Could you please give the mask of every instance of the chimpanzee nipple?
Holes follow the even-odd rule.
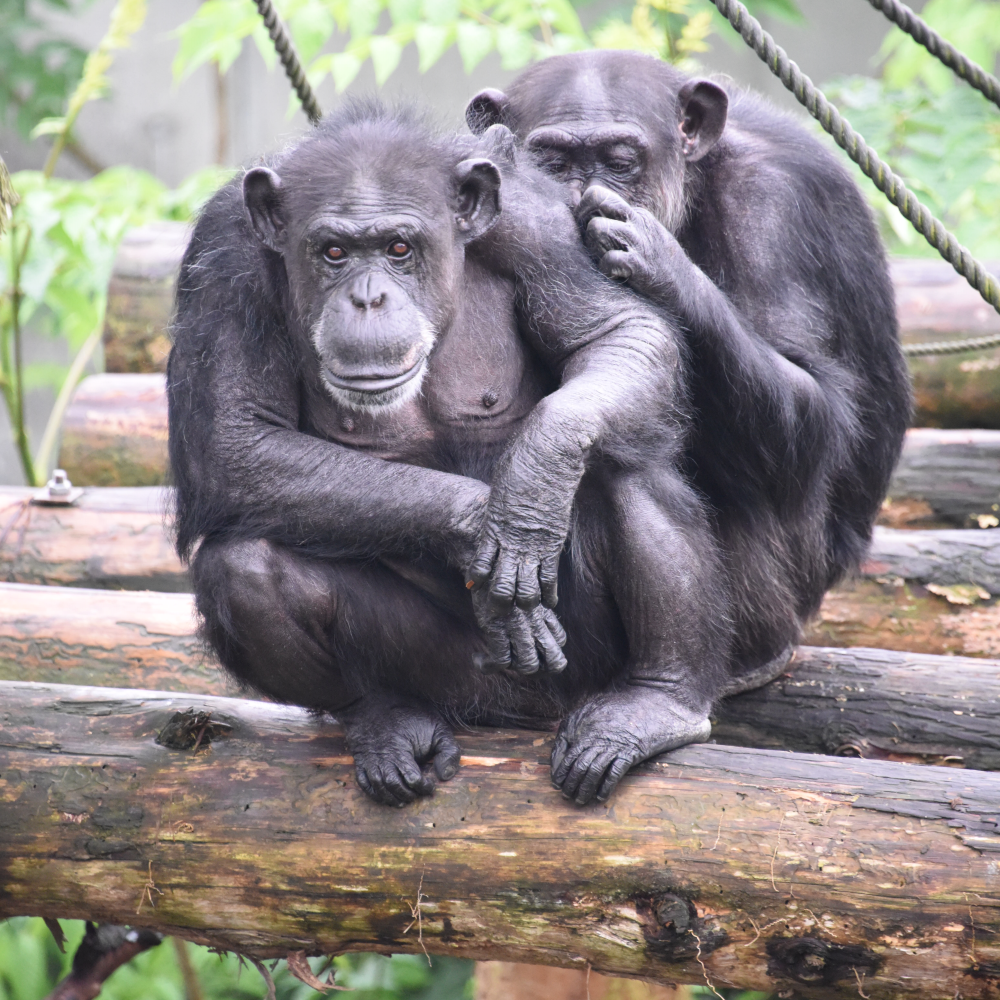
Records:
[[[481,401],[483,406],[488,409],[493,407],[498,402],[498,394],[491,390],[483,394]]]

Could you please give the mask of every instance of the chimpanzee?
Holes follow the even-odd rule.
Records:
[[[333,713],[344,724],[361,787],[380,802],[401,805],[424,793],[455,772],[460,756],[448,722],[523,723],[565,717],[553,756],[553,780],[576,802],[606,797],[625,771],[640,759],[707,735],[710,704],[725,691],[751,683],[730,654],[730,586],[703,503],[679,469],[688,430],[685,351],[669,318],[597,271],[580,239],[565,188],[522,161],[507,128],[492,128],[481,138],[437,135],[415,116],[370,105],[348,105],[287,151],[224,188],[204,209],[181,266],[168,386],[171,461],[177,488],[178,551],[193,558],[194,587],[205,634],[232,675],[268,696]]]
[[[657,59],[631,52],[599,51],[553,57],[528,69],[504,92],[484,90],[468,104],[467,121],[476,134],[500,122],[510,128],[544,170],[568,188],[586,241],[602,272],[626,283],[674,319],[688,352],[693,425],[684,469],[704,501],[722,554],[735,626],[733,673],[751,670],[776,656],[816,611],[825,590],[858,564],[870,540],[871,528],[898,454],[909,415],[909,384],[898,343],[893,293],[880,240],[860,193],[838,160],[803,128],[756,96],[707,80],[690,78]]]

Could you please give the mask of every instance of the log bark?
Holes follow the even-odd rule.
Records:
[[[179,592],[191,590],[189,575],[174,552],[168,521],[173,496],[164,487],[89,488],[73,506],[65,507],[32,505],[29,500],[36,491],[28,488],[0,486],[0,577],[12,582],[117,589],[144,589]]]
[[[171,344],[169,337],[176,277],[190,231],[185,223],[160,221],[130,230],[120,244],[109,283],[105,327],[103,336],[106,371],[116,373],[147,373],[164,371]]]
[[[862,568],[863,576],[875,578],[889,576],[911,581],[944,585],[975,583],[994,593],[1000,593],[1000,529],[908,531],[876,527],[869,556]]]
[[[932,514],[950,521],[959,526],[971,526],[975,517],[1000,516],[1000,430],[938,430],[918,427],[907,432],[902,456],[890,484],[889,497],[892,501],[914,500],[926,503]]]
[[[1000,332],[1000,316],[944,261],[895,259],[891,264],[902,341],[910,343],[959,339]],[[1000,348],[948,356],[909,358],[915,401],[914,423],[919,426],[950,428],[982,427],[1000,429]],[[993,264],[993,273],[1000,273],[1000,265]]]
[[[800,646],[787,673],[760,691],[736,697],[721,709],[713,737],[727,742],[833,753],[839,751],[876,757],[897,754],[903,759],[966,764],[971,767],[1000,769],[1000,661],[952,656],[926,656],[868,649],[830,649]],[[0,680],[150,688],[206,694],[232,694],[233,690],[194,635],[194,612],[190,595],[135,593],[77,589],[71,592],[14,584],[0,584],[0,605],[6,610],[0,621]]]
[[[167,450],[168,428],[164,376],[156,374],[101,374],[88,377],[80,383],[63,419],[59,466],[67,471],[70,479],[78,486],[156,486],[166,482],[168,461]]]
[[[996,894],[1000,781],[983,772],[702,745],[684,748],[636,770],[605,805],[581,810],[564,801],[549,785],[550,734],[504,731],[462,732],[463,769],[429,799],[399,811],[376,806],[355,787],[351,761],[339,730],[295,709],[253,702],[151,692],[6,683],[0,686],[0,916],[23,914],[126,922],[259,957],[358,950],[428,952],[574,967],[659,981],[799,992],[818,997],[924,997],[983,996],[1000,984],[1000,897]],[[232,728],[195,749],[174,750],[155,741],[169,719],[190,708]]]

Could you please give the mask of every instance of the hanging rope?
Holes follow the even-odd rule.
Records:
[[[274,8],[271,0],[254,0],[287,76],[296,92],[303,110],[313,125],[317,124],[323,116],[320,107],[310,85],[288,32]]]
[[[995,309],[1000,313],[1000,284],[983,267],[906,187],[902,179],[886,165],[832,105],[825,96],[787,55],[738,0],[711,0],[768,67],[819,122],[849,156],[927,240],[980,294]],[[956,353],[1000,346],[1000,334],[957,341],[903,345],[903,352],[910,356]]]
[[[897,0],[869,0],[870,4],[898,26],[971,86],[981,92],[988,99],[1000,107],[1000,81],[977,64],[970,60],[939,35],[907,6]]]

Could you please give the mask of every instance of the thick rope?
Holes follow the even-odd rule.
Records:
[[[927,240],[980,294],[996,310],[1000,313],[1000,284],[983,267],[906,187],[902,179],[887,166],[831,104],[825,96],[787,55],[738,0],[711,0],[768,67],[819,122],[848,155]],[[903,352],[909,356],[954,353],[1000,346],[1000,334],[958,341],[903,345]]]
[[[287,76],[296,92],[304,111],[312,124],[317,124],[323,116],[320,107],[310,85],[288,32],[274,8],[271,0],[254,0]]]
[[[898,26],[971,86],[979,91],[992,102],[1000,107],[1000,80],[966,57],[938,34],[908,7],[897,0],[869,0],[870,4]]]

